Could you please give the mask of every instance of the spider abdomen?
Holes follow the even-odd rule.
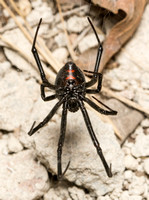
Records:
[[[58,73],[56,78],[55,85],[59,87],[65,87],[67,85],[68,81],[69,80],[73,80],[75,81],[75,85],[79,85],[83,83],[84,81],[85,83],[85,78],[83,73],[73,62],[70,62],[66,63],[64,67],[62,67]]]

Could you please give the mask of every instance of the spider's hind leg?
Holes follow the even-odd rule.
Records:
[[[93,30],[95,35],[98,42],[98,47],[96,61],[94,69],[94,72],[92,78],[89,82],[86,83],[86,88],[91,86],[95,84],[97,80],[99,67],[102,54],[103,50],[103,48],[100,41],[97,33],[94,26],[93,25],[93,24],[88,16],[88,20]]]
[[[42,20],[42,18],[41,18],[37,27],[33,42],[32,48],[32,52],[38,67],[40,74],[42,80],[44,85],[46,86],[44,87],[49,87],[51,89],[56,89],[56,86],[50,83],[49,82],[47,79],[42,66],[38,53],[38,52],[35,45],[36,43],[36,41],[38,33]]]
[[[66,100],[63,104],[63,108],[61,122],[61,127],[60,136],[58,144],[57,155],[57,161],[58,173],[57,177],[58,175],[58,180],[61,180],[64,175],[66,172],[70,164],[70,160],[68,163],[63,173],[62,172],[62,166],[61,159],[62,153],[62,149],[64,142],[66,129],[67,117],[67,103]]]

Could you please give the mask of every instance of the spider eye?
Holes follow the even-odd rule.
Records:
[[[74,85],[75,84],[75,80],[73,79],[69,79],[68,81],[68,85]]]

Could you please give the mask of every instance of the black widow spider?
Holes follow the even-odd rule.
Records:
[[[84,101],[87,103],[98,112],[105,115],[115,115],[118,113],[105,105],[94,97],[92,97],[109,110],[105,110],[101,108],[85,96],[87,94],[85,93],[92,94],[98,93],[101,89],[102,83],[102,74],[98,72],[101,57],[102,53],[102,46],[99,39],[95,29],[89,17],[88,16],[88,20],[94,32],[97,39],[99,45],[98,48],[96,61],[94,70],[93,72],[85,70],[84,71],[88,73],[92,74],[91,80],[86,83],[83,72],[72,62],[67,62],[60,70],[57,75],[56,80],[54,85],[49,82],[46,77],[42,66],[39,57],[37,50],[35,46],[37,36],[38,32],[42,19],[40,19],[35,35],[32,47],[32,52],[40,72],[41,80],[42,78],[41,91],[41,96],[44,101],[48,101],[52,100],[56,98],[59,100],[42,122],[40,122],[35,128],[35,121],[33,124],[28,134],[31,136],[32,135],[46,124],[47,124],[56,112],[61,105],[63,104],[61,123],[60,136],[58,144],[57,157],[58,179],[61,179],[69,167],[70,161],[68,163],[66,168],[62,174],[61,158],[65,135],[66,130],[67,114],[67,109],[71,112],[76,112],[80,108],[82,113],[89,133],[94,145],[96,148],[97,152],[100,157],[103,164],[108,177],[112,177],[111,166],[109,167],[103,155],[102,150],[94,132],[91,123],[86,109],[83,102]],[[55,90],[55,94],[50,96],[45,95],[45,87]],[[87,89],[91,86],[94,85],[98,80],[97,89]]]

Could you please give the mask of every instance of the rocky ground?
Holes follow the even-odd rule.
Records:
[[[98,116],[96,112],[88,108],[89,115],[96,134],[108,163],[112,163],[113,178],[107,177],[102,164],[98,156],[87,131],[81,112],[71,113],[68,114],[68,120],[65,144],[63,150],[63,170],[70,160],[70,166],[62,181],[58,181],[56,176],[57,172],[57,145],[60,131],[61,111],[60,108],[49,123],[34,135],[31,137],[27,134],[34,120],[38,123],[43,120],[50,111],[57,101],[43,102],[40,96],[40,77],[37,70],[34,69],[33,57],[30,51],[31,45],[10,17],[6,9],[2,9],[5,23],[0,27],[0,35],[14,44],[13,48],[8,47],[1,39],[0,60],[0,159],[0,199],[3,200],[99,200],[149,200],[149,121],[148,117],[149,109],[149,72],[148,68],[149,60],[148,54],[149,44],[149,39],[148,35],[149,29],[148,21],[149,13],[149,6],[147,5],[140,24],[135,34],[123,48],[114,58],[116,66],[105,70],[103,84],[116,94],[124,97],[135,102],[143,108],[146,112],[140,112],[131,107],[126,103],[124,104],[115,99],[106,100],[107,104],[111,105],[112,108],[118,111],[118,116],[110,118],[113,122],[109,123]],[[26,15],[27,22],[32,26],[35,32],[40,17],[43,17],[43,23],[40,29],[40,34],[44,39],[48,47],[52,52],[58,62],[63,64],[70,60],[69,53],[58,12],[53,1],[47,2],[39,0],[29,3],[27,0],[23,2],[27,5],[23,11]],[[75,7],[64,7],[66,15],[66,26],[74,45],[76,54],[79,55],[88,49],[97,45],[97,41],[89,27],[86,17],[89,12],[89,6],[80,4]],[[47,62],[42,62],[49,75],[49,80],[53,82],[55,74],[53,70],[49,70]],[[114,133],[113,123],[119,130],[122,135],[121,142]],[[79,40],[78,38],[85,29],[87,33]],[[23,55],[14,50],[15,47],[20,48]],[[105,36],[103,33],[99,35],[102,42]],[[22,24],[22,17],[17,18]],[[51,90],[46,92],[51,95]]]

